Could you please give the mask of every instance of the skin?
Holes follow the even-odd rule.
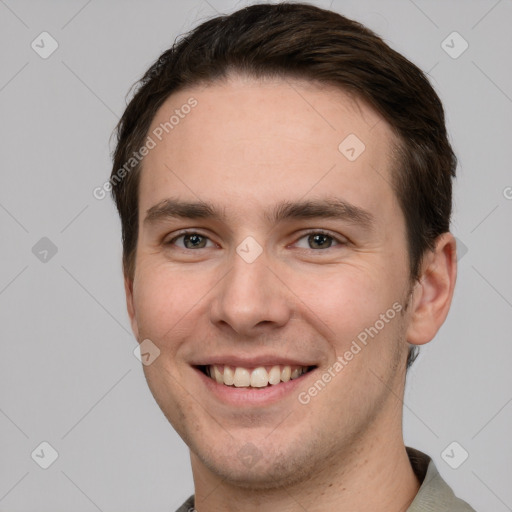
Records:
[[[449,232],[439,237],[435,251],[426,253],[419,282],[410,283],[404,217],[390,184],[394,135],[386,121],[365,104],[334,88],[296,80],[262,80],[232,75],[225,81],[173,93],[158,111],[148,134],[194,96],[199,104],[145,157],[139,191],[139,235],[134,279],[125,278],[128,311],[136,340],[150,339],[160,350],[160,356],[144,370],[149,387],[166,417],[190,448],[197,511],[330,511],[373,511],[406,510],[420,488],[405,451],[401,423],[408,343],[421,345],[431,340],[444,321],[450,307],[456,276],[455,241]],[[290,356],[318,365],[315,380],[349,349],[353,340],[397,302],[404,308],[306,405],[299,403],[296,392],[266,407],[230,406],[215,400],[190,365],[200,358],[217,354],[256,355],[268,353]],[[338,197],[371,213],[376,222],[370,231],[350,221],[334,219],[290,219],[272,226],[262,214],[281,200],[317,199]],[[169,197],[192,201],[201,200],[217,203],[227,219],[169,219],[153,225],[143,222],[148,209]],[[351,132],[366,144],[364,152],[352,163],[337,148]],[[264,251],[253,263],[247,263],[235,250],[248,235],[254,238]],[[166,246],[185,227],[207,238],[198,250],[181,238]],[[308,239],[308,230],[326,229],[333,238],[320,248]],[[245,446],[255,450],[257,461],[248,467],[238,452]],[[308,375],[297,390],[307,392],[313,381]]]

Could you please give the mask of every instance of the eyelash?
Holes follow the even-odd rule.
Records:
[[[321,229],[316,229],[318,230],[313,230],[303,233],[301,237],[297,239],[297,241],[302,239],[310,235],[319,234],[323,235],[331,239],[336,242],[336,245],[332,247],[328,247],[327,249],[304,249],[316,252],[325,251],[334,247],[339,246],[344,246],[348,244],[348,240],[341,240],[337,237],[328,232]],[[164,243],[165,246],[169,246],[174,245],[174,242],[180,238],[189,235],[198,235],[211,241],[209,237],[197,231],[191,230],[187,230],[181,232],[170,240]],[[190,251],[195,249],[182,248],[180,247],[181,250],[186,251]],[[204,247],[199,249],[205,249]]]

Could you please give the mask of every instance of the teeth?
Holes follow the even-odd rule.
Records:
[[[237,367],[235,371],[234,378],[234,382],[235,387],[246,387],[250,385],[251,379],[251,375],[249,371],[247,369],[243,368]]]
[[[292,380],[298,378],[301,374],[299,369],[294,369],[291,373],[291,377],[290,377]]]
[[[234,373],[230,367],[226,366],[224,368],[223,377],[223,381],[225,385],[233,385],[234,383]]]
[[[281,382],[281,371],[279,366],[273,366],[269,373],[268,374],[268,383],[272,385],[280,384],[278,383]]]
[[[213,367],[214,373],[214,377],[217,383],[222,384],[224,383],[224,380],[222,372],[221,373],[217,366],[215,366]],[[211,374],[211,367],[209,367],[210,371]]]
[[[241,387],[263,388],[269,385],[276,385],[282,382],[287,382],[291,379],[295,379],[299,377],[307,371],[308,367],[303,366],[299,367],[293,367],[286,365],[281,367],[277,365],[270,367],[269,371],[264,367],[258,367],[252,370],[241,367],[233,368],[229,366],[221,366],[214,365],[206,367],[206,374],[218,383],[230,386]]]
[[[251,387],[264,387],[268,385],[269,376],[267,372],[264,367],[259,367],[252,371],[250,378],[250,383]]]

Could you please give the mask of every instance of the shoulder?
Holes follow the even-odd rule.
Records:
[[[195,512],[194,503],[194,495],[191,495],[183,504],[183,505],[176,510],[176,512]]]
[[[407,451],[412,466],[421,483],[420,488],[415,498],[406,512],[475,512],[475,510],[466,502],[456,496],[448,484],[444,481],[431,458],[427,455],[415,449],[407,447]]]

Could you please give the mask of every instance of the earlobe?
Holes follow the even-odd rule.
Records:
[[[435,250],[426,253],[424,259],[420,278],[414,287],[409,325],[407,331],[407,341],[412,344],[419,345],[425,344],[432,340],[445,320],[449,311],[453,295],[457,272],[456,249],[455,239],[451,233],[444,233],[437,238]]]
[[[127,310],[129,317],[133,333],[138,342],[139,339],[138,324],[136,319],[136,315],[134,302],[133,287],[133,281],[126,276],[125,275],[124,281],[126,300]]]

